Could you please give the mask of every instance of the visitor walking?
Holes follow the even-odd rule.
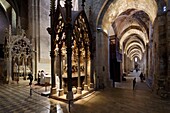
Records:
[[[134,90],[136,83],[136,78],[134,78],[133,81],[133,90]]]

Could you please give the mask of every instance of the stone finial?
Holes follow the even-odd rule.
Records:
[[[85,1],[86,0],[82,0],[82,6],[81,4],[83,11],[84,9],[85,3],[84,5]]]
[[[55,1],[57,0],[51,0],[50,3],[50,15],[54,13],[55,9]]]

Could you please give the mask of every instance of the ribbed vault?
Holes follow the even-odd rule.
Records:
[[[146,50],[146,45],[149,43],[150,37],[152,34],[153,25],[155,18],[157,14],[158,9],[157,4],[155,0],[123,0],[125,1],[117,0],[113,0],[113,1],[109,6],[106,11],[106,12],[103,17],[102,22],[102,27],[104,31],[110,35],[115,35],[119,40],[120,49],[122,50],[122,54],[127,54],[127,56],[131,59],[135,57],[133,56],[137,56],[141,60],[144,53]]]

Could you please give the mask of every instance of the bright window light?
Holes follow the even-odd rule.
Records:
[[[166,6],[164,6],[163,9],[164,13],[166,10]]]
[[[135,62],[137,62],[137,58],[135,56]]]

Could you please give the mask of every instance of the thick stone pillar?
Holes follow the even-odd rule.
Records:
[[[127,57],[125,53],[123,54],[124,58],[124,63],[123,61],[124,65],[124,72],[127,73],[126,64],[127,63],[126,60],[127,58],[125,57]]]
[[[147,57],[146,52],[147,54],[146,49],[143,55],[143,64],[144,62],[143,67],[143,71],[146,77],[147,70],[146,72],[146,60],[147,62],[146,55]]]
[[[103,67],[103,60],[102,62],[103,56],[102,58],[103,54],[103,50],[102,49],[103,45],[102,41],[103,43],[103,30],[102,29],[98,29],[97,33],[96,42],[96,87],[98,90],[99,86],[100,85],[104,82],[103,79],[102,73]]]
[[[71,27],[73,27],[71,23],[72,19],[72,14],[71,10],[72,6],[72,0],[67,0],[65,1],[66,15],[66,19],[67,23],[66,26],[66,30],[65,35],[66,33],[66,38],[67,54],[67,73],[68,85],[67,83],[68,89],[67,97],[69,104],[73,99],[72,84],[72,50],[71,46],[72,48],[72,42],[71,44],[72,40],[71,42],[73,28]]]
[[[90,88],[94,88],[94,78],[95,80],[94,75],[94,62],[93,55],[91,56],[90,67]],[[93,54],[92,52],[91,54]]]
[[[37,0],[29,0],[28,3],[29,11],[28,9],[29,13],[28,11],[29,25],[29,30],[28,37],[30,37],[32,44],[32,48],[33,52],[32,55],[33,53],[32,60],[32,72],[34,76],[35,81],[37,78],[37,69],[38,57],[37,59],[38,55],[37,57],[38,52],[37,47],[38,49],[38,45],[37,42],[38,44],[39,30],[39,18],[38,20],[39,8],[38,10],[39,6],[39,1]]]
[[[126,58],[126,71],[129,73],[130,72],[128,62],[129,64],[129,60],[127,56]]]
[[[95,39],[91,37],[92,39],[90,43],[91,43],[90,48],[90,88],[95,88],[95,81],[96,83],[95,79],[96,81],[96,77],[95,74],[96,76],[95,71],[95,53],[94,55],[95,51],[95,45],[94,47],[95,43]]]
[[[54,67],[55,53],[55,46],[54,39],[56,39],[56,36],[54,24],[55,19],[54,21],[55,6],[55,0],[51,0],[51,7],[50,11],[51,21],[51,54],[50,52],[51,60],[51,95],[56,94],[56,80],[54,71]]]
[[[146,47],[146,77],[148,77],[148,75],[149,73],[148,74],[149,68],[148,70],[149,66],[149,48],[147,44]]]
[[[103,49],[102,47],[103,51],[102,49],[103,53],[103,58],[101,60],[103,61],[102,65],[103,63],[102,75],[104,78],[104,86],[108,87],[112,87],[113,85],[113,81],[110,77],[110,38],[107,33],[103,32]]]
[[[142,59],[140,61],[141,66],[141,70],[143,73],[144,74],[145,74],[145,70],[144,72],[145,66],[145,54],[143,52],[142,57]]]
[[[111,87],[112,82],[109,77],[109,38],[107,34],[99,27],[97,30],[96,46],[96,73],[97,81],[96,79],[97,87],[95,88],[99,88],[99,86],[104,86],[102,85],[109,87]]]
[[[127,57],[127,69],[129,73],[132,69],[132,63],[129,57]]]
[[[149,68],[148,72],[149,70],[148,75],[150,80],[153,81],[153,74],[154,72],[153,59],[154,61],[153,57],[154,59],[153,54],[153,33],[152,24],[150,21],[149,26],[149,44],[148,42],[149,48],[148,47],[149,51],[149,65],[148,63],[149,67],[148,70]]]
[[[159,26],[158,24],[159,29],[158,27],[159,31],[159,36],[158,40],[159,44],[158,46],[159,54],[159,75],[162,79],[162,77],[164,78],[167,74],[167,68],[166,70],[167,64],[167,47],[165,46],[167,43],[167,39],[164,37],[166,37],[165,20],[166,22],[165,14],[159,14],[158,16],[158,20]]]
[[[167,52],[168,62],[168,66],[167,75],[168,73],[167,78],[168,76],[167,81],[167,85],[168,89],[167,87],[168,91],[170,91],[170,0],[168,0],[167,11],[167,16],[166,14],[167,18],[167,22],[166,23],[167,27],[165,28],[167,28],[166,32],[167,38],[167,49],[168,51]]]

